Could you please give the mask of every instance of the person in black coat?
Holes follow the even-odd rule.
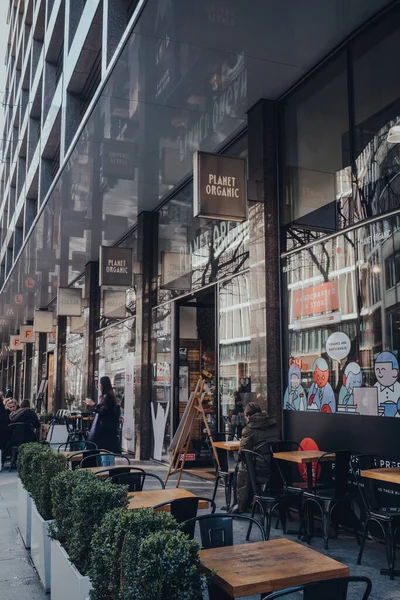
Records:
[[[8,419],[5,408],[3,402],[0,402],[0,450],[2,454],[1,459],[2,457],[2,464],[4,464],[8,442]]]
[[[95,418],[92,425],[89,436],[89,440],[94,442],[100,449],[104,449],[114,453],[120,453],[121,450],[118,436],[120,408],[118,405],[109,377],[103,376],[100,381],[101,398],[97,405],[90,399],[84,400],[87,406],[95,407],[94,410]]]
[[[20,408],[10,413],[9,418],[10,424],[21,423],[26,423],[31,425],[34,430],[38,431],[40,428],[40,423],[37,415],[35,411],[30,408],[30,404],[29,400],[23,400],[21,403]]]

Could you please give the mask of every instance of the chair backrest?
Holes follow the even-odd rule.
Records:
[[[146,479],[153,479],[159,482],[162,489],[166,489],[164,483],[160,477],[154,474],[146,472],[141,469],[138,469],[134,472],[119,472],[113,475],[111,475],[112,469],[110,472],[110,476],[108,480],[109,481],[115,484],[124,485],[128,485],[128,492],[138,492],[142,491],[145,483]]]
[[[247,471],[253,495],[261,495],[263,491],[257,478],[257,469],[259,473],[263,471],[268,475],[268,490],[276,492],[282,490],[282,482],[275,461],[271,460],[267,460],[266,456],[250,450],[242,450],[241,455]]]
[[[13,423],[8,426],[8,431],[9,433],[11,446],[18,447],[25,443],[37,441],[36,433],[33,427],[30,423]]]
[[[323,473],[323,477],[316,476],[313,481],[313,493],[317,495],[319,481],[334,489],[335,496],[345,496],[349,490],[349,482],[352,456],[357,453],[353,451],[345,450],[337,450],[330,452],[326,452],[318,459],[315,472],[319,474]],[[335,454],[335,461],[328,461],[324,459],[330,454]]]
[[[213,450],[212,442],[220,442],[233,441],[235,436],[231,433],[225,432],[218,432],[220,433],[215,433],[207,437],[207,444],[213,463],[214,467],[216,471],[220,470],[224,472],[228,472],[229,468],[228,457],[227,451],[222,449],[216,448],[216,451],[218,456],[219,466],[215,458]]]
[[[203,549],[220,547],[233,545],[233,522],[242,522],[248,525],[251,523],[257,527],[260,532],[261,540],[265,542],[265,532],[259,521],[250,517],[243,515],[221,513],[204,515],[192,518],[182,523],[181,527],[184,533],[189,535],[193,540],[196,523],[199,524],[201,543]]]
[[[285,488],[295,485],[296,480],[299,481],[299,473],[298,464],[287,461],[277,460],[272,457],[272,460]],[[272,455],[279,452],[286,452],[303,451],[301,445],[296,442],[288,440],[280,441],[273,443],[270,447]]]
[[[58,452],[67,451],[76,452],[93,449],[97,449],[97,445],[93,442],[86,440],[79,441],[75,440],[73,441],[69,441],[65,443],[59,445]]]
[[[365,584],[366,588],[362,597],[357,590],[356,595],[351,597],[356,597],[360,600],[367,600],[372,590],[372,583],[370,579],[366,577],[351,577],[338,578],[315,582],[298,586],[288,589],[275,592],[267,596],[262,600],[274,600],[296,594],[296,599],[301,591],[303,595],[304,600],[311,599],[320,598],[324,600],[344,600],[347,596],[348,588],[349,584]]]
[[[92,449],[87,451],[82,451],[83,458],[80,464],[80,468],[90,468],[95,467],[100,465],[97,462],[97,457],[100,455],[106,455],[113,454],[108,451],[101,449]]]
[[[195,524],[196,524],[195,517],[197,517],[198,505],[200,501],[207,501],[211,510],[211,514],[215,514],[216,506],[215,502],[211,499],[197,496],[192,496],[194,497],[181,498],[170,501],[168,501],[158,504],[153,507],[156,510],[170,505],[170,512],[177,522],[181,524],[187,521],[191,520],[191,522],[186,528],[185,533],[190,536],[191,540],[194,536]]]
[[[380,490],[383,484],[377,480],[362,477],[360,473],[362,471],[377,468],[382,464],[381,461],[385,462],[384,458],[380,456],[364,454],[355,456],[351,461],[351,467],[354,479],[356,483],[360,497],[367,511],[374,510],[381,508],[384,503],[382,501],[382,493]]]

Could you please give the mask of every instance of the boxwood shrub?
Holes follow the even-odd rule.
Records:
[[[23,444],[20,448],[18,453],[17,466],[18,474],[25,489],[30,493],[32,493],[32,488],[34,485],[35,473],[32,467],[32,462],[37,455],[52,452],[48,446],[35,442]]]
[[[53,519],[51,493],[51,484],[54,478],[59,474],[68,471],[66,460],[64,456],[50,451],[51,452],[40,452],[35,454],[31,461],[32,476],[30,478],[30,492],[39,513],[44,520],[48,520]]]
[[[93,587],[90,596],[91,600],[119,600],[121,581],[129,587],[132,581],[136,581],[137,574],[136,567],[140,545],[145,538],[156,531],[178,531],[178,525],[175,519],[168,513],[155,511],[151,509],[129,510],[125,508],[118,508],[107,513],[101,523],[96,526],[92,539],[91,565],[88,571]],[[121,561],[123,561],[124,571],[121,578]]]

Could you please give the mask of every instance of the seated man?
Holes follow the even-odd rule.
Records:
[[[266,459],[267,463],[271,461],[270,445],[280,440],[278,426],[276,420],[270,417],[264,412],[262,412],[260,405],[251,401],[244,409],[244,416],[247,423],[242,432],[242,437],[240,442],[239,457],[241,450],[250,450],[258,453]],[[246,511],[252,498],[249,479],[247,472],[243,463],[241,462],[237,476],[237,496],[238,504],[233,507],[231,513],[240,513]],[[264,460],[258,459],[255,465],[257,481],[268,488],[270,473],[268,466]]]

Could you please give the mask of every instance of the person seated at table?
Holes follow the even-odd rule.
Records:
[[[19,409],[16,403],[17,409],[10,413],[9,418],[10,424],[21,423],[26,423],[31,425],[35,431],[40,430],[40,423],[37,415],[35,411],[30,408],[30,404],[29,400],[22,400],[21,404]]]
[[[14,399],[6,399],[5,407],[6,409],[6,413],[7,419],[9,424],[10,422],[10,414],[17,411],[19,407],[18,402]]]
[[[93,412],[95,416],[89,435],[89,441],[96,443],[98,448],[107,450],[114,453],[120,453],[121,451],[118,433],[119,429],[120,408],[117,402],[113,389],[110,378],[104,375],[100,381],[101,398],[99,402],[96,406],[94,401],[87,398],[85,404],[91,407],[95,407]]]
[[[276,420],[269,417],[266,413],[262,411],[260,405],[254,402],[250,402],[244,409],[244,413],[246,425],[243,429],[240,442],[239,457],[242,450],[250,450],[256,452],[261,455],[264,459],[256,459],[255,467],[257,480],[259,484],[264,486],[264,489],[268,489],[270,478],[269,464],[271,459],[270,445],[280,439],[278,424]],[[230,513],[240,513],[245,512],[252,499],[250,484],[244,461],[240,463],[237,475],[237,502],[231,510]]]

